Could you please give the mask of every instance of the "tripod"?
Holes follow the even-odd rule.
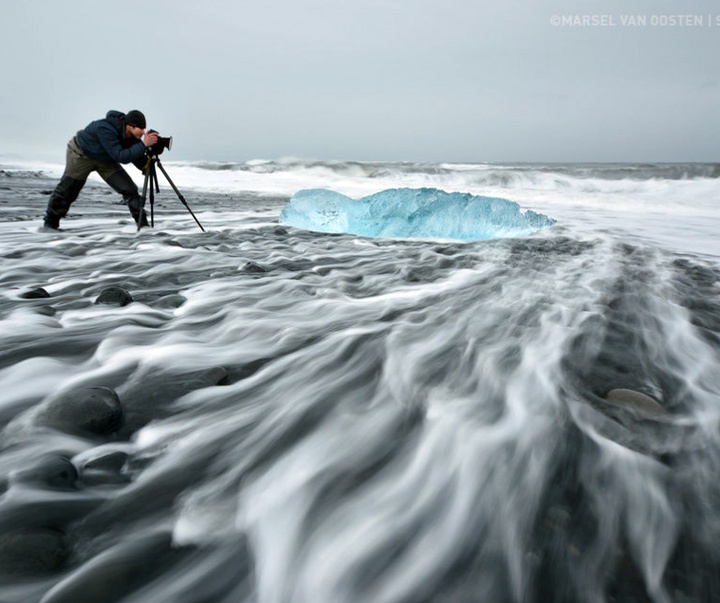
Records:
[[[164,176],[181,202],[185,207],[203,232],[205,232],[205,230],[169,176],[161,163],[157,154],[153,154],[148,161],[145,170],[145,177],[141,199],[142,201],[139,215],[142,216],[142,212],[145,206],[145,201],[149,187],[150,211],[151,221],[150,225],[154,228],[154,194],[159,191],[159,185],[157,177],[156,167],[160,169]],[[139,222],[138,231],[141,227]]]

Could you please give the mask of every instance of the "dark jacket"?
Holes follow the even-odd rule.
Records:
[[[142,141],[133,138],[125,139],[125,129],[124,114],[118,111],[110,110],[105,118],[91,122],[87,127],[77,133],[77,143],[87,156],[97,161],[119,163],[128,163],[132,162],[138,165],[142,165],[146,152],[146,148]]]

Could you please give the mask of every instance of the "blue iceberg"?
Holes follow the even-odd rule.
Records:
[[[331,190],[319,189],[301,190],[295,194],[281,212],[279,223],[306,230],[329,233],[346,233],[370,237],[397,238],[430,238],[460,240],[477,240],[525,236],[554,225],[556,221],[544,215],[528,210],[523,212],[518,204],[505,199],[460,193],[452,193],[430,188],[414,189],[403,188],[387,190],[356,200]]]

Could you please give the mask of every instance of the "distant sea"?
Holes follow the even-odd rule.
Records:
[[[63,165],[4,163],[0,168],[0,595],[1,603],[64,602],[432,603],[713,602],[720,596],[720,164],[450,164],[282,161],[233,163],[162,162],[206,232],[202,232],[161,175],[153,228],[136,233],[128,211],[99,179],[90,179],[58,233],[38,232],[49,194],[59,179]],[[305,231],[278,224],[279,215],[294,192],[325,187],[356,199],[392,188],[427,188],[505,198],[558,222],[528,237],[472,241],[372,238]]]

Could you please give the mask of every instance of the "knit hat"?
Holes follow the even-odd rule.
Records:
[[[137,110],[131,110],[126,114],[125,119],[125,124],[128,125],[145,129],[146,127],[146,121],[145,117],[143,113]]]

